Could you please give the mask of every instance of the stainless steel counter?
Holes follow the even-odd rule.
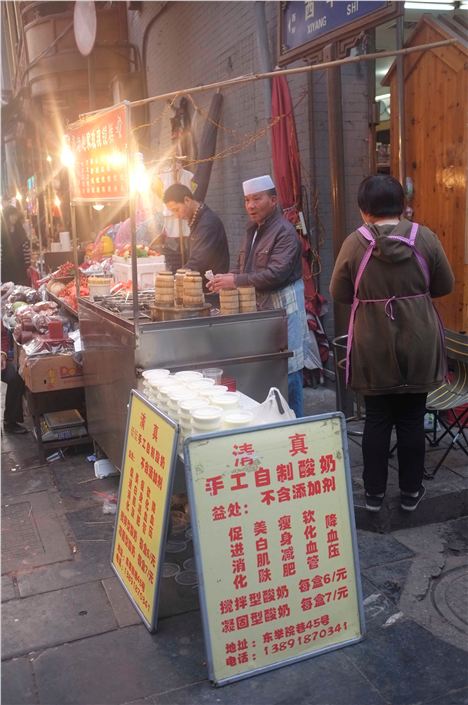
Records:
[[[287,318],[283,309],[228,316],[217,316],[156,323],[139,321],[140,340],[137,347],[133,323],[82,297],[79,301],[79,317],[83,351],[83,365],[89,433],[116,466],[121,466],[128,401],[131,388],[138,388],[138,371],[155,367],[166,367],[173,371],[216,366],[224,369],[224,375],[235,377],[238,389],[258,401],[264,400],[271,386],[277,386],[287,398],[287,360],[291,353],[287,349]]]

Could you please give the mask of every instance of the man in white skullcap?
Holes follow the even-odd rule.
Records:
[[[237,267],[233,273],[217,274],[208,286],[213,291],[244,286],[254,286],[256,290],[258,309],[285,308],[288,318],[288,347],[294,354],[288,361],[288,389],[289,403],[298,418],[303,415],[303,403],[302,370],[304,365],[303,341],[307,333],[307,325],[304,300],[304,286],[302,278],[302,249],[296,229],[282,214],[278,207],[275,185],[270,175],[263,175],[243,182],[244,201],[246,210],[252,223],[247,229],[246,237],[240,251]]]

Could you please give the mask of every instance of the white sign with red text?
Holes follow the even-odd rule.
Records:
[[[343,414],[335,413],[267,426],[187,439],[185,446],[185,465],[192,518],[210,680],[220,685],[358,641],[362,638],[364,626],[345,424]]]

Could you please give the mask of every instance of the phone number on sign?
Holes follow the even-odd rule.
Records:
[[[264,653],[267,655],[273,654],[285,651],[294,647],[306,645],[334,635],[347,630],[348,626],[347,621],[331,626],[302,635],[272,644],[264,647]]]

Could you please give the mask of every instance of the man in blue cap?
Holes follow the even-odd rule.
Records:
[[[213,291],[245,286],[255,286],[257,298],[257,307],[261,310],[276,308],[285,308],[288,319],[288,347],[294,354],[288,361],[288,388],[289,404],[298,417],[303,416],[303,399],[302,370],[304,366],[303,341],[307,333],[307,325],[304,298],[304,286],[302,278],[302,249],[296,229],[282,214],[278,206],[275,184],[269,175],[263,175],[243,182],[244,201],[246,210],[252,223],[247,229],[246,237],[240,251],[238,264],[234,272],[216,275],[207,286]]]

